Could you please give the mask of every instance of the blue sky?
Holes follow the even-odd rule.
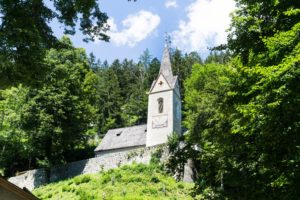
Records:
[[[197,51],[203,59],[209,54],[207,47],[215,46],[226,42],[226,34],[225,30],[229,27],[230,19],[228,14],[234,10],[234,0],[139,0],[135,2],[124,0],[99,0],[100,9],[108,14],[109,18],[108,24],[112,27],[108,34],[112,37],[109,43],[101,41],[90,42],[86,43],[81,40],[85,37],[78,30],[71,39],[76,47],[82,47],[86,49],[87,53],[93,52],[95,56],[102,61],[106,60],[110,63],[117,58],[121,60],[127,58],[137,61],[139,57],[147,47],[150,51],[151,55],[160,59],[162,54],[162,50],[164,45],[164,33],[167,32],[171,37],[172,43],[172,47],[176,47],[184,52]],[[53,27],[54,33],[57,37],[63,36],[63,30],[55,20],[51,25]]]

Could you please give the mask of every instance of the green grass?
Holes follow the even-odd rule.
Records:
[[[133,164],[96,174],[81,175],[74,178],[43,186],[34,190],[33,193],[41,199],[58,199],[87,200],[96,199],[103,200],[101,199],[110,200],[138,200],[142,199],[149,200],[159,200],[164,199],[177,200],[186,200],[193,199],[190,194],[194,185],[190,183],[177,182],[157,166],[153,165]]]

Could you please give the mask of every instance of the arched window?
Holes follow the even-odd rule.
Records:
[[[158,113],[162,113],[163,111],[163,98],[158,98],[157,102],[158,100]]]

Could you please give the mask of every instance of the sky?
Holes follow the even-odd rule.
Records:
[[[226,43],[226,39],[227,35],[226,31],[229,27],[230,23],[230,18],[229,14],[234,10],[235,4],[233,0],[137,0],[136,2],[124,0],[98,0],[101,11],[106,12],[109,18],[108,23],[111,28],[107,34],[111,37],[109,42],[100,41],[88,42],[82,42],[84,37],[78,30],[75,35],[70,37],[75,46],[85,48],[88,54],[92,52],[96,57],[102,61],[106,60],[110,63],[116,59],[124,60],[125,58],[137,61],[142,53],[148,48],[152,56],[161,59],[164,43],[165,33],[167,32],[171,39],[171,47],[180,49],[182,52],[187,53],[194,51],[198,52],[201,57],[205,58],[209,53],[208,47],[211,47]],[[54,21],[51,25],[57,38],[63,36],[63,28],[58,22]]]

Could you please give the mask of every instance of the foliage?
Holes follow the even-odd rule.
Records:
[[[156,79],[159,72],[160,64],[159,60],[157,58],[149,59],[152,57],[147,49],[142,55],[139,63],[135,63],[131,60],[126,60],[120,61],[117,59],[109,65],[97,64],[92,56],[90,59],[90,63],[92,63],[94,69],[97,77],[96,86],[96,105],[98,125],[100,134],[102,135],[106,133],[108,129],[141,124],[147,122],[147,93],[154,79]],[[197,62],[202,62],[198,54],[194,53],[183,55],[178,49],[172,57],[174,74],[179,74],[180,78],[179,82],[182,81],[188,77],[190,73],[190,65]]]
[[[81,156],[79,152],[88,146],[88,142],[95,132],[91,131],[95,115],[93,89],[94,82],[96,77],[89,67],[84,49],[75,49],[68,38],[64,37],[61,41],[67,48],[57,50],[53,49],[48,51],[45,61],[52,69],[48,75],[46,81],[41,88],[25,88],[20,85],[18,88],[13,88],[1,91],[3,92],[1,103],[3,108],[2,117],[2,126],[0,130],[0,134],[2,153],[7,156],[2,157],[1,167],[6,168],[8,174],[20,169],[23,170],[34,167],[48,167],[52,165],[80,159],[88,155]],[[25,164],[27,159],[28,165]],[[74,152],[77,152],[74,157]],[[19,166],[16,169],[15,165]]]
[[[152,57],[148,48],[142,53],[143,54],[139,57],[139,61],[142,65],[143,66],[143,70],[146,71],[148,68],[151,62],[152,58]]]
[[[299,85],[300,41],[290,53],[285,53],[285,57],[278,65],[268,66],[257,65],[251,69],[238,66],[239,75],[232,83],[237,87],[233,87],[232,92],[229,96],[228,103],[235,102],[235,111],[229,115],[232,122],[231,133],[239,137],[240,145],[234,150],[243,154],[243,159],[234,159],[236,164],[233,168],[237,170],[241,164],[246,172],[238,178],[247,183],[255,191],[255,195],[263,198],[278,199],[295,199],[299,194],[298,190],[300,177],[300,172],[296,169],[299,164],[300,153],[298,144],[300,140],[299,133],[300,114],[299,99],[300,89]],[[271,37],[267,42],[274,41],[274,37]],[[252,84],[246,83],[245,80],[251,80]],[[239,89],[243,88],[243,93],[238,93]],[[251,183],[249,183],[249,176],[253,177]],[[265,193],[270,193],[273,195],[264,196]],[[270,49],[270,54],[275,53]],[[287,32],[282,32],[283,36]],[[277,38],[280,34],[274,36]]]
[[[153,58],[155,59],[152,59],[147,70],[147,72],[145,76],[145,82],[144,87],[146,88],[150,88],[152,84],[152,83],[157,77],[159,73],[160,66],[160,62],[157,58]]]
[[[42,199],[55,199],[59,198],[66,199],[101,199],[105,196],[106,199],[163,199],[194,199],[189,195],[194,184],[179,182],[177,182],[158,167],[154,165],[132,164],[133,165],[123,166],[119,168],[93,175],[83,175],[67,180],[47,185],[34,190],[33,193]],[[113,180],[114,184],[111,184]]]
[[[115,127],[117,127],[117,123],[120,123],[120,116],[119,116],[121,104],[122,99],[121,98],[119,83],[118,79],[114,71],[110,67],[109,69],[100,70],[96,72],[97,81],[96,82],[96,90],[95,95],[96,101],[95,105],[97,112],[97,124],[101,133],[105,134],[108,129]]]
[[[169,154],[166,164],[165,162],[165,166],[167,170],[170,174],[174,174],[174,176],[176,179],[177,180],[181,180],[183,177],[184,170],[184,166],[186,162],[187,158],[187,154],[182,146],[183,137],[182,139],[177,133],[174,133],[168,137],[168,144],[167,142]]]
[[[163,154],[164,148],[163,150],[164,146],[158,146],[158,148],[157,146],[155,150],[151,155],[151,157],[150,164],[154,165],[158,165],[159,166],[161,162],[160,163]]]
[[[202,59],[200,57],[197,52],[190,52],[192,53],[182,55],[182,53],[180,50],[176,49],[175,50],[171,56],[172,69],[173,73],[174,74],[178,76],[179,86],[180,91],[182,99],[184,99],[185,91],[184,87],[183,86],[184,81],[190,76],[193,64],[197,64],[196,63],[200,64],[202,63]]]
[[[75,26],[78,26],[80,31],[87,36],[85,40],[92,40],[96,38],[107,41],[109,38],[105,33],[109,28],[106,23],[107,15],[100,11],[98,4],[96,0],[79,1],[63,0],[52,0],[47,2],[40,0],[26,0],[20,1],[2,0],[0,3],[0,57],[1,61],[0,66],[1,79],[0,80],[1,86],[14,85],[18,83],[29,83],[34,86],[38,83],[42,82],[44,77],[47,73],[47,67],[44,62],[44,57],[46,53],[50,48],[59,47],[64,44],[60,44],[54,35],[49,22],[56,20],[63,25],[66,34],[75,34]]]
[[[264,39],[267,37],[271,37],[280,32],[284,32],[290,30],[295,24],[299,22],[299,14],[300,2],[294,0],[290,1],[278,0],[271,1],[255,0],[236,0],[238,8],[232,15],[232,19],[229,38],[228,39],[228,48],[233,51],[234,54],[240,56],[243,64],[248,64],[251,54],[256,57],[257,55],[266,53],[269,51],[265,44]],[[267,64],[272,64],[272,62],[268,62]]]
[[[224,66],[214,63],[202,66],[194,65],[191,77],[185,82],[186,94],[185,98],[187,110],[185,124],[189,130],[186,141],[201,146],[201,152],[190,157],[196,160],[199,175],[196,188],[200,198],[215,199],[297,199],[299,195],[300,172],[298,168],[300,155],[299,146],[300,139],[299,134],[300,112],[299,99],[300,90],[299,83],[300,46],[299,3],[282,1],[238,1],[238,8],[233,17],[229,47],[237,56]],[[211,196],[203,197],[205,193]]]
[[[143,123],[146,123],[147,97],[146,92],[150,86],[145,86],[147,82],[145,76],[148,76],[148,71],[143,71],[144,69],[140,67],[140,64],[135,64],[132,60],[128,61],[126,58],[121,64],[119,60],[116,60],[106,68],[101,67],[96,70],[96,75],[97,79],[96,84],[96,102],[99,130],[101,134],[105,134],[108,129],[126,126],[130,126]],[[152,69],[151,65],[148,70]]]
[[[228,52],[230,51],[223,52],[225,51],[219,51],[221,52],[215,51],[211,51],[210,55],[206,58],[204,63],[206,64],[211,63],[225,64],[229,62],[231,57],[230,53]]]
[[[7,172],[7,170],[17,170],[21,171],[27,169],[27,167],[30,167],[30,162],[25,164],[23,163],[25,159],[29,156],[31,152],[31,148],[29,142],[29,135],[25,131],[20,128],[21,124],[20,122],[22,117],[22,114],[26,106],[26,97],[28,93],[28,89],[21,85],[17,87],[13,87],[9,89],[0,91],[1,92],[0,103],[0,141],[1,152],[0,161],[0,166],[4,171],[3,173]]]
[[[193,67],[192,76],[186,80],[185,84],[186,90],[186,106],[187,110],[185,124],[189,131],[185,138],[186,142],[189,146],[201,146],[201,151],[195,151],[185,156],[188,158],[192,158],[199,174],[199,187],[208,186],[219,187],[223,164],[223,144],[227,142],[226,136],[224,134],[229,127],[227,118],[222,111],[222,104],[224,101],[224,97],[230,85],[230,78],[234,72],[231,68],[224,65],[216,64],[195,65]],[[205,188],[201,188],[201,193],[204,192]],[[204,181],[206,185],[202,185]]]
[[[3,108],[2,119],[4,125],[0,128],[0,142],[3,156],[0,162],[0,168],[4,170],[6,177],[16,172],[39,167],[49,167],[56,164],[68,162],[93,156],[93,146],[99,143],[96,139],[102,137],[109,129],[146,123],[147,119],[147,93],[153,81],[157,77],[160,65],[159,59],[154,58],[149,61],[150,56],[147,50],[141,57],[143,63],[135,63],[131,60],[126,59],[122,61],[116,60],[111,64],[97,60],[94,55],[87,56],[83,49],[74,48],[67,37],[63,37],[59,42],[63,45],[57,49],[53,48],[48,51],[43,62],[48,71],[46,76],[38,87],[21,85],[15,88],[8,88],[2,91],[0,103]],[[183,55],[178,51],[174,64],[174,72],[179,73],[182,80],[190,75],[188,64],[201,61],[198,55],[194,53]]]

